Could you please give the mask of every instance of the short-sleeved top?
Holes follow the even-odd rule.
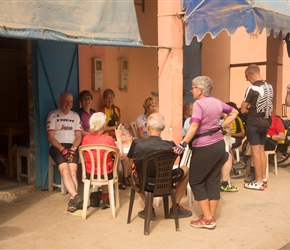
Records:
[[[238,133],[245,132],[244,126],[242,121],[240,117],[237,116],[233,122],[232,123],[232,129],[231,133],[233,134]]]
[[[271,125],[271,108],[273,97],[273,90],[272,86],[265,81],[257,81],[247,88],[244,99],[245,102],[250,103],[250,107],[248,112],[247,121],[247,125],[257,126],[258,127],[269,128]]]
[[[274,115],[271,115],[272,122],[271,125],[268,130],[267,134],[272,135],[278,135],[280,133],[284,133],[285,129],[285,128],[281,120],[282,119]]]
[[[162,140],[161,137],[157,136],[149,136],[148,138],[142,139],[134,139],[132,142],[131,146],[127,155],[128,158],[133,159],[135,165],[138,173],[141,173],[142,167],[142,163],[143,159],[147,157],[149,155],[158,151],[172,149],[175,145],[176,144],[172,141]],[[148,172],[149,176],[154,176],[155,174],[155,169],[149,170],[148,168]]]
[[[75,139],[75,132],[80,132],[82,131],[82,127],[79,115],[76,112],[72,111],[65,115],[60,109],[58,109],[49,113],[47,119],[47,131],[53,131],[55,132],[54,137],[59,143],[73,143]]]
[[[182,138],[185,136],[190,125],[190,123],[191,117],[187,118],[184,122],[184,123],[182,131]]]
[[[82,145],[97,144],[101,144],[111,146],[115,146],[116,148],[116,144],[113,138],[109,136],[102,134],[88,134],[84,136],[82,141]],[[107,174],[112,173],[113,169],[113,162],[112,153],[110,153],[107,158]],[[86,172],[90,174],[91,174],[91,161],[88,152],[84,152],[84,154],[86,161],[85,166],[86,164]],[[103,162],[104,150],[101,150],[100,153],[101,158],[100,160],[101,164]],[[95,167],[98,167],[97,166],[97,159],[93,159],[95,160]],[[97,173],[97,169],[95,168],[95,176]],[[103,175],[103,169],[101,169],[101,175]]]
[[[118,122],[116,121],[112,121],[112,117],[110,116],[114,115],[114,111],[116,115],[117,115],[120,120],[121,117],[120,108],[116,106],[114,106],[114,110],[110,108],[109,108],[104,105],[105,106],[101,107],[100,112],[103,112],[106,116],[107,117],[106,121],[106,125],[109,126],[117,126],[118,124]],[[114,131],[109,131],[104,134],[106,134],[111,136],[115,136],[115,131],[113,130]],[[114,125],[110,124],[113,123]]]
[[[193,106],[193,110],[191,120],[190,118],[190,123],[195,122],[199,123],[199,126],[196,132],[198,134],[204,133],[218,128],[220,119],[221,113],[229,114],[233,108],[220,100],[210,96],[205,96],[200,99],[196,100]],[[201,147],[211,145],[224,139],[221,131],[217,131],[217,132],[211,135],[199,137],[193,140],[192,147]]]
[[[90,130],[90,127],[89,122],[90,118],[96,111],[92,109],[90,109],[90,113],[85,112],[83,108],[81,108],[78,112],[79,115],[82,123],[83,130],[87,132],[91,131]]]
[[[148,136],[148,134],[146,126],[146,119],[144,114],[143,114],[139,116],[136,121],[137,126],[138,130],[142,131],[144,135],[144,136]]]

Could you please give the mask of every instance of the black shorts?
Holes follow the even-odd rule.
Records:
[[[232,144],[232,149],[239,147],[241,145],[243,138],[241,137],[234,137],[236,141],[234,141],[236,142]]]
[[[57,166],[58,166],[63,163],[67,163],[67,161],[58,149],[52,146],[50,148],[50,155],[54,161]],[[78,164],[79,160],[79,155],[77,150],[75,153],[75,155],[73,161],[73,163]],[[65,147],[65,148],[69,150],[71,148],[72,144],[66,143],[61,143],[61,145]]]
[[[248,124],[247,134],[247,138],[250,143],[250,145],[265,145],[268,128],[260,127],[249,125]]]
[[[275,150],[277,142],[272,139],[268,138],[266,138],[265,146],[264,147],[265,151],[271,151]]]

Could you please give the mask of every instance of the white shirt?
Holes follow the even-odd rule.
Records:
[[[47,119],[47,131],[55,131],[55,135],[54,136],[57,141],[61,143],[73,143],[75,139],[75,132],[80,131],[82,131],[82,128],[80,118],[77,112],[71,111],[66,115],[59,109],[58,109],[49,113]]]

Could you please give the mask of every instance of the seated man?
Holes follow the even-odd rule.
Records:
[[[235,143],[231,145],[230,151],[229,151],[232,157],[232,164],[236,164],[237,163],[235,158],[233,155],[232,149],[239,147],[242,143],[242,141],[245,136],[245,131],[243,123],[240,117],[238,115],[235,120],[232,123],[231,136],[235,138]],[[238,111],[238,109],[237,105],[233,102],[227,102],[227,104],[234,108]]]
[[[58,166],[64,185],[71,197],[68,204],[67,212],[74,212],[78,209],[81,209],[83,201],[78,193],[77,168],[79,154],[76,151],[82,140],[82,128],[79,115],[71,110],[73,102],[73,97],[71,93],[65,92],[60,95],[58,102],[60,103],[60,108],[49,113],[47,119],[47,128],[48,140],[50,144],[50,154],[56,165]]]
[[[146,125],[149,137],[145,139],[134,139],[130,148],[127,156],[129,159],[133,159],[137,172],[140,173],[142,172],[142,160],[147,156],[153,153],[161,150],[165,150],[172,149],[176,144],[172,141],[162,140],[160,136],[165,127],[165,123],[164,118],[161,114],[157,113],[152,113],[147,119],[147,123]],[[178,176],[177,179],[178,184],[177,185],[175,194],[176,198],[178,218],[182,218],[189,217],[192,215],[192,212],[184,208],[179,204],[187,186],[188,180],[188,171],[189,171],[187,166],[181,166],[178,174],[177,170],[173,170],[173,176]],[[145,209],[138,213],[138,217],[145,219]],[[174,218],[173,210],[171,207],[170,212],[170,218]],[[145,202],[145,198],[141,193],[140,195],[141,199]],[[155,215],[154,209],[152,213],[152,219]]]
[[[272,122],[270,127],[268,130],[265,146],[265,151],[269,151],[274,150],[278,141],[286,139],[285,138],[285,129],[283,124],[280,118],[274,115],[271,115]],[[247,162],[248,160],[251,156],[251,150],[250,145],[248,142],[246,149],[245,155],[237,164],[233,165],[233,169],[236,171],[247,168]],[[253,164],[254,166],[252,159],[251,160],[251,166],[250,171],[248,175],[244,180],[246,182],[251,182],[255,180],[255,170]],[[265,185],[267,184],[267,180],[266,179],[262,181]]]

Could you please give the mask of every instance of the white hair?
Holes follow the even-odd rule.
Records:
[[[91,116],[91,117],[89,121],[90,127],[91,132],[94,133],[98,132],[106,123],[106,115],[102,112],[97,112],[95,113]]]

